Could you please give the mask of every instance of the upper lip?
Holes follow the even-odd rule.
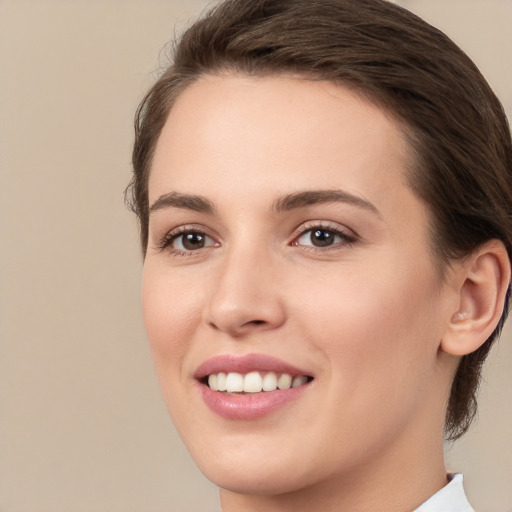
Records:
[[[271,356],[260,354],[256,354],[234,355],[226,354],[212,357],[199,366],[194,375],[195,379],[202,379],[209,375],[224,372],[248,373],[252,371],[272,371],[276,373],[285,373],[294,376],[311,376],[311,374],[280,359]]]

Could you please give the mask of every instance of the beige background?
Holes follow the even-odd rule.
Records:
[[[195,469],[168,420],[155,379],[139,312],[139,278],[141,266],[134,218],[124,210],[122,192],[129,178],[133,112],[140,98],[156,76],[161,48],[178,22],[178,30],[207,3],[197,0],[0,0],[0,379],[0,512],[205,512],[217,510],[216,490]],[[450,468],[465,472],[468,492],[479,512],[512,512],[512,334],[510,327],[488,365],[481,400],[480,419],[466,438],[448,451]],[[508,0],[402,0],[404,4],[446,30],[479,64],[511,113],[512,109],[512,2]]]

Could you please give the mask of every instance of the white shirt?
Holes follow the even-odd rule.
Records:
[[[474,512],[466,497],[463,485],[463,474],[449,474],[448,477],[451,481],[445,486],[413,512]]]

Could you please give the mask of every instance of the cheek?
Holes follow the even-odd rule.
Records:
[[[353,396],[365,400],[377,400],[385,390],[397,397],[397,401],[405,399],[404,395],[420,388],[427,373],[435,369],[437,346],[436,282],[429,267],[425,267],[423,272],[408,271],[398,265],[382,265],[374,272],[367,266],[359,272],[355,266],[349,272],[332,273],[329,282],[317,281],[308,294],[296,290],[295,295],[309,298],[296,306],[303,309],[295,315],[302,320],[301,329],[309,334],[310,341],[322,355],[328,365],[330,376],[338,391],[343,389],[348,397]]]
[[[196,330],[201,313],[197,304],[198,290],[192,290],[190,286],[178,281],[163,269],[159,268],[148,261],[144,267],[142,283],[142,310],[145,327],[157,370],[159,374],[169,368],[181,367],[182,362],[188,346],[188,341]]]
[[[154,265],[148,260],[144,267],[142,283],[142,308],[145,327],[161,391],[169,413],[175,425],[179,432],[186,433],[189,426],[188,419],[191,413],[188,409],[188,402],[185,398],[190,390],[186,387],[191,383],[184,375],[184,363],[189,352],[193,337],[201,318],[201,311],[198,305],[200,294],[200,290],[186,282],[182,282],[173,275],[163,266]]]

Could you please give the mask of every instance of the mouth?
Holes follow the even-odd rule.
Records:
[[[244,355],[222,355],[212,358],[205,362],[199,367],[194,376],[199,385],[202,397],[206,405],[216,414],[226,419],[233,420],[254,420],[272,414],[298,400],[306,393],[314,379],[313,375],[306,371],[295,367],[277,358],[259,354],[248,354]]]
[[[313,377],[306,375],[296,375],[289,373],[277,373],[273,371],[264,372],[262,371],[252,371],[244,374],[236,372],[224,372],[212,373],[204,377],[201,381],[203,384],[208,386],[211,390],[229,394],[253,394],[285,390],[302,386],[312,381]]]

